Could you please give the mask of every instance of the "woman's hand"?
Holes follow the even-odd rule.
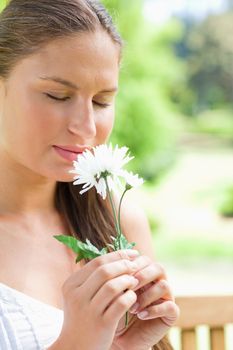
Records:
[[[50,349],[54,349],[78,350],[82,349],[89,350],[110,350],[119,321],[136,300],[137,296],[132,290],[138,282],[132,275],[139,268],[133,264],[133,250],[120,250],[99,257],[92,260],[70,276],[65,282],[62,289],[64,305],[64,321],[60,336]]]
[[[130,319],[128,327],[124,328],[123,318],[118,325],[118,331],[114,339],[111,349],[115,350],[147,350],[151,347],[159,342],[165,335],[170,327],[173,326],[179,315],[179,310],[176,304],[168,283],[166,277],[163,267],[146,256],[141,256],[134,260],[138,265],[138,271],[133,275],[139,280],[139,284],[132,290],[136,291],[137,297],[137,309],[131,310],[132,315]],[[144,319],[140,317],[142,311],[146,311],[148,313]]]

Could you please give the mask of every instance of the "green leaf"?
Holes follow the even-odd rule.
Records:
[[[122,233],[120,236],[120,243],[121,249],[130,249],[134,246],[137,244],[135,242],[131,243],[128,242],[126,238]]]
[[[116,237],[111,236],[111,237],[113,240],[114,248],[115,250],[124,249],[130,249],[136,245],[136,243],[135,242],[131,243],[128,242],[125,236],[121,233],[121,235]],[[120,240],[120,244],[119,242]],[[112,246],[111,244],[110,246]]]
[[[77,254],[76,263],[82,260],[83,259],[88,259],[90,260],[107,253],[107,248],[103,248],[101,251],[97,248],[87,239],[86,238],[86,243],[80,241],[74,237],[63,235],[54,236],[57,240],[61,242],[70,248]]]
[[[56,236],[52,236],[56,239],[70,248],[77,254],[78,254],[80,250],[78,245],[78,241],[75,237],[64,235],[54,235]]]
[[[82,242],[75,238],[75,237],[64,235],[56,235],[53,237],[70,248],[77,254],[76,263],[82,260],[82,259],[86,259],[91,260],[99,256],[101,256],[108,253],[108,247],[105,247],[100,250],[91,243],[89,239],[86,239],[86,242]],[[135,247],[136,243],[129,243],[123,234],[121,234],[120,239],[120,248],[119,245],[118,237],[115,237],[111,236],[114,242],[114,245],[110,244],[106,244],[115,251],[121,248],[122,249],[131,249],[134,245]]]
[[[100,250],[101,254],[102,255],[109,253],[108,252],[108,251],[107,247],[103,247],[105,248],[102,248],[101,252]]]

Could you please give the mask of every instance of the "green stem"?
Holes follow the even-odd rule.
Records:
[[[128,190],[128,188],[126,188],[123,193],[120,199],[118,213],[118,222],[120,233],[121,234],[122,234],[121,225],[121,207],[123,198],[125,194]],[[128,323],[128,310],[126,313],[125,323],[125,327],[127,327]],[[120,235],[119,237],[119,246],[120,244]]]
[[[123,193],[120,199],[118,213],[118,223],[120,234],[120,235],[122,234],[121,225],[121,207],[123,198],[125,194],[128,190],[127,188],[126,188]],[[120,236],[119,238],[119,245],[120,243]]]
[[[114,222],[117,234],[118,235],[119,249],[121,249],[120,242],[121,229],[120,224],[120,211],[122,200],[124,195],[127,190],[126,189],[121,197],[119,205],[118,216],[118,221],[117,219],[116,210],[114,202],[108,185],[107,178],[104,178],[106,185],[107,191],[110,201],[111,207],[113,212]],[[125,328],[128,324],[128,310],[126,313],[125,324]],[[116,249],[116,246],[115,247]]]
[[[116,210],[112,196],[110,191],[109,188],[107,180],[107,178],[104,178],[106,185],[107,191],[110,201],[111,207],[113,212],[114,222],[117,234],[118,234],[119,236],[120,232],[119,226],[117,220]]]
[[[128,310],[126,313],[125,323],[125,327],[127,327],[128,323]]]

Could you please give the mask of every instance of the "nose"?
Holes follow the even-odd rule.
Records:
[[[94,112],[92,102],[84,101],[80,102],[76,106],[71,112],[69,119],[68,126],[68,130],[71,134],[76,135],[81,139],[86,141],[86,140],[94,138],[96,135],[96,125]]]

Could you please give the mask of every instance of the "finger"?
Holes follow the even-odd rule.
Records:
[[[134,261],[137,264],[138,268],[136,272],[134,274],[137,279],[136,274],[139,274],[140,277],[139,271],[140,272],[141,271],[152,263],[152,261],[148,256],[142,255],[140,256],[135,258]]]
[[[97,309],[98,314],[103,314],[107,308],[108,307],[123,293],[128,289],[132,289],[134,287],[138,284],[138,280],[131,276],[125,274],[108,281],[103,285],[93,298],[91,302],[95,305],[95,309]]]
[[[99,267],[106,264],[111,262],[123,260],[127,260],[131,261],[135,259],[134,258],[139,256],[139,252],[137,250],[131,249],[122,249],[124,250],[120,250],[116,251],[103,255],[91,260],[80,269],[74,272],[65,282],[65,288],[72,288],[77,287],[83,284],[92,273]]]
[[[106,282],[110,281],[119,276],[126,274],[131,275],[138,269],[137,265],[134,261],[130,261],[126,259],[121,260],[105,264],[98,267],[79,288],[81,292],[85,293],[86,300],[91,301],[97,293],[104,285]]]
[[[135,303],[136,299],[137,298],[136,293],[129,289],[124,293],[114,300],[114,301],[106,310],[103,315],[104,320],[107,322],[112,322],[113,319],[119,321],[133,304]]]
[[[166,300],[174,300],[170,287],[167,281],[165,280],[160,280],[155,283],[149,285],[151,286],[144,291],[144,292],[139,295],[137,299],[137,303],[129,310],[131,313],[135,313],[139,312],[150,305],[151,304],[161,299]]]
[[[179,309],[175,302],[171,301],[164,301],[163,303],[151,306],[148,307],[136,315],[140,319],[146,320],[156,318],[161,318],[164,324],[170,327],[175,323],[179,315]]]
[[[134,275],[134,277],[138,279],[140,282],[136,290],[137,290],[146,285],[157,280],[163,279],[167,279],[167,277],[164,269],[162,265],[156,262],[152,262],[152,264],[150,259],[150,263],[145,266],[139,271],[137,271]],[[141,257],[138,258],[134,260],[136,261],[137,263]]]
[[[155,282],[152,282],[148,283],[148,284],[144,286],[139,289],[136,290],[136,287],[135,290],[135,291],[138,297],[151,287],[154,283]]]

